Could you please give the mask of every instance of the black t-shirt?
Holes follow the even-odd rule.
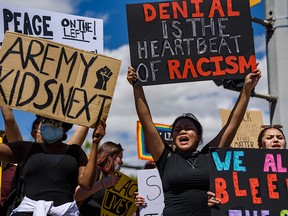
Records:
[[[23,176],[25,188],[25,195],[29,198],[35,200],[39,200],[54,201],[54,206],[58,206],[68,202],[72,202],[74,200],[74,196],[75,190],[78,184],[78,170],[80,165],[79,158],[82,151],[83,151],[79,145],[70,145],[66,153],[60,154],[49,154],[44,152],[42,145],[38,143],[34,143],[31,151],[31,155],[28,159],[23,169]]]
[[[172,151],[172,149],[166,146],[161,156],[157,162],[157,167],[159,171],[163,186],[165,206],[163,212],[163,216],[173,216],[177,215],[186,216],[208,216],[211,214],[208,205],[207,191],[209,190],[209,159],[208,148],[204,147],[202,151],[189,156],[184,156]]]
[[[106,189],[104,188],[89,197],[81,204],[80,211],[80,215],[83,216],[100,216],[101,212],[101,208]],[[101,171],[100,178],[99,180],[107,176]],[[97,172],[100,172],[100,170],[98,166],[97,168]]]

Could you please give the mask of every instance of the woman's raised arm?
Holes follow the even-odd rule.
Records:
[[[146,98],[142,86],[136,86],[134,85],[137,80],[137,75],[135,70],[131,67],[128,68],[127,78],[128,82],[133,86],[133,90],[135,103],[135,107],[138,115],[139,121],[140,121],[143,128],[145,143],[146,144],[148,149],[152,156],[154,161],[157,161],[161,155],[164,149],[164,144],[153,122],[152,118]]]

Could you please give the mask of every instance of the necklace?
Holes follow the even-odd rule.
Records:
[[[186,161],[193,169],[195,169],[195,166],[194,165],[198,158],[198,156],[193,162],[192,164],[187,158]]]

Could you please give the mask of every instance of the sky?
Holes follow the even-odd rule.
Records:
[[[104,54],[122,61],[120,71],[115,90],[112,103],[107,121],[107,132],[102,142],[108,141],[113,141],[117,143],[121,143],[124,149],[124,155],[123,160],[125,164],[136,166],[142,166],[146,162],[138,159],[136,140],[136,128],[137,116],[135,110],[132,92],[132,88],[128,83],[126,79],[127,68],[130,64],[127,23],[126,22],[126,12],[125,5],[135,3],[154,2],[150,0],[146,1],[134,0],[117,0],[113,1],[101,0],[23,0],[0,0],[2,2],[69,14],[101,19],[103,19],[104,25]],[[204,130],[204,143],[208,143],[221,129],[220,108],[228,109],[232,109],[235,102],[238,96],[238,92],[225,89],[221,86],[216,86],[213,81],[196,82],[153,86],[146,86],[144,88],[153,118],[155,123],[172,124],[174,119],[183,113],[191,112],[196,115],[203,126]],[[267,78],[265,40],[265,30],[263,26],[253,23],[255,49],[257,60],[262,73],[262,77],[255,90],[256,93],[268,95]],[[21,132],[25,140],[31,140],[30,133],[30,129],[35,115],[21,111],[14,110],[15,117],[20,127]],[[269,105],[267,101],[260,98],[252,97],[248,107],[249,110],[261,110],[263,117],[263,123],[269,124]],[[264,0],[261,3],[251,8],[251,15],[260,19],[264,19]],[[136,174],[135,170],[129,169],[122,169],[121,171],[129,175]],[[0,130],[4,127],[2,118],[0,118]],[[87,139],[91,140],[92,129],[90,129]],[[74,126],[69,135],[78,127]]]

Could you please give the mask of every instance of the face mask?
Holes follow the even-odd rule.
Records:
[[[63,128],[61,127],[56,127],[50,124],[42,124],[40,128],[41,133],[46,142],[50,144],[55,142],[63,137]]]

